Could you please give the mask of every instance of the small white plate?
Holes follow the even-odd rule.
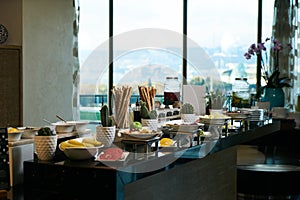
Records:
[[[160,136],[162,135],[162,131],[151,132],[145,133],[138,131],[130,131],[130,129],[122,129],[118,132],[122,135],[120,136],[126,138],[145,139],[150,139],[155,137]]]
[[[98,161],[104,162],[108,162],[113,161],[111,162],[121,161],[125,161],[127,158],[129,154],[129,152],[123,152],[122,157],[120,159],[116,160],[105,159],[101,159],[98,157],[102,154],[101,153],[97,156],[95,160]]]

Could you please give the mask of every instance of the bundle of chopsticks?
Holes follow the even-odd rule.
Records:
[[[143,102],[145,102],[147,107],[149,111],[153,110],[155,107],[155,98],[157,90],[156,88],[152,86],[150,87],[142,86],[138,86],[138,87],[140,98]]]
[[[123,86],[118,88],[116,87],[113,88],[112,91],[114,102],[115,111],[114,114],[114,119],[118,128],[126,128],[130,125],[128,113],[128,107],[130,103],[130,99],[132,92],[132,87],[128,86]]]

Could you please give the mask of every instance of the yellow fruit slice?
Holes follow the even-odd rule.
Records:
[[[82,142],[84,143],[88,143],[93,145],[96,146],[101,146],[102,144],[102,142],[98,141],[93,138],[83,138]]]
[[[21,131],[16,128],[10,127],[12,128],[8,128],[8,133],[19,132]]]
[[[85,146],[86,147],[95,147],[93,144],[89,143],[87,143],[83,142],[83,143]]]
[[[74,139],[70,139],[69,141],[68,139],[68,143],[73,144],[79,146],[84,146],[82,147],[86,146],[81,142],[77,141],[79,140]]]
[[[81,146],[69,143],[68,141],[63,141],[65,142],[61,142],[60,146],[61,150],[65,150],[66,148],[75,147],[84,147],[82,146]]]
[[[160,141],[160,146],[167,147],[172,145],[173,144],[173,140],[169,138],[162,138]]]

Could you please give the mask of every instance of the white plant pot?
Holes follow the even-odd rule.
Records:
[[[108,127],[98,126],[96,128],[96,140],[102,142],[105,147],[107,147],[111,146],[115,138],[115,134],[116,130],[115,126]]]
[[[49,136],[39,136],[35,135],[34,137],[34,141],[35,149],[37,156],[39,160],[51,160],[54,158],[57,145],[57,135]]]
[[[157,131],[158,127],[158,119],[144,119],[142,118],[141,120],[142,126],[146,126],[147,127],[151,130]]]
[[[196,118],[196,115],[194,114],[181,114],[181,117],[183,121],[187,123],[191,123],[195,122]]]

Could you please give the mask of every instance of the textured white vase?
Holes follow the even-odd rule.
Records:
[[[142,118],[141,120],[142,126],[148,127],[150,131],[151,130],[157,131],[158,127],[158,119],[144,119]]]
[[[38,159],[43,160],[51,160],[54,158],[57,145],[57,135],[49,136],[36,136],[38,135],[34,136],[34,141],[35,149]]]
[[[115,126],[108,127],[98,126],[96,128],[96,140],[102,142],[105,147],[110,147],[113,142],[115,138],[115,133],[116,129]]]
[[[181,117],[183,121],[187,123],[191,123],[195,122],[196,118],[196,115],[194,114],[181,114]]]

